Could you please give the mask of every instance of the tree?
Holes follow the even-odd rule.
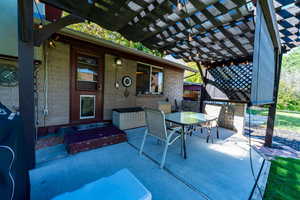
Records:
[[[277,108],[283,110],[296,110],[300,111],[300,100],[299,96],[297,96],[292,86],[291,86],[285,83],[287,82],[281,81],[280,84],[278,97]]]
[[[295,70],[300,70],[300,47],[298,47],[293,49],[287,53],[283,55],[282,64],[283,71],[292,72]]]
[[[163,55],[162,53],[156,50],[152,50],[144,46],[143,43],[130,41],[125,38],[120,34],[116,32],[105,29],[98,25],[94,23],[89,23],[85,22],[83,23],[74,24],[69,26],[68,27],[68,28],[81,32],[86,33],[95,37],[104,39],[127,47],[134,48],[149,54],[162,57]]]
[[[198,73],[194,75],[193,75],[194,73],[195,72],[186,71],[184,76],[189,78],[184,79],[186,80],[184,81],[196,83],[201,83],[203,82],[201,77],[200,74],[201,73]],[[190,62],[186,64],[188,65],[188,66],[194,69],[199,70],[196,63],[194,62]],[[191,76],[192,74],[193,76]]]
[[[278,109],[291,110],[295,110],[300,111],[300,56],[300,47],[293,49],[287,53],[283,55],[282,62],[282,68],[280,84],[279,86],[278,103],[277,105]]]

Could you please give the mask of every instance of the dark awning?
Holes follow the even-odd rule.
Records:
[[[132,41],[141,42],[146,46],[152,49],[156,49],[166,53],[171,54],[176,58],[206,62],[211,61],[220,61],[226,59],[231,59],[251,56],[253,52],[254,28],[253,13],[247,9],[246,0],[188,0],[134,0],[130,1],[120,0],[88,0],[84,1],[80,0],[42,0],[45,2],[74,14],[88,19],[98,24],[107,29],[120,32],[123,36]],[[179,10],[178,1],[182,8]]]
[[[198,85],[194,84],[195,85],[184,85],[184,90],[195,91],[201,91],[201,90],[203,86],[202,85]]]
[[[191,61],[211,62],[229,60],[251,57],[253,52],[254,40],[254,13],[251,8],[252,4],[251,1],[243,0],[133,0],[42,0],[42,1],[94,22],[109,30],[120,32],[123,36],[130,40],[137,42],[141,42],[146,46],[152,49],[157,49],[166,54],[170,54],[176,58],[181,58]],[[299,0],[274,0],[282,42],[289,48],[296,46],[299,23]]]

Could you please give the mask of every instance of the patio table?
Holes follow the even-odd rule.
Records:
[[[188,158],[187,157],[186,152],[186,136],[185,127],[191,126],[194,125],[200,125],[212,122],[213,121],[217,120],[217,117],[208,115],[206,114],[194,112],[177,112],[173,113],[167,114],[165,116],[165,120],[169,122],[174,123],[181,126],[182,128],[183,140],[182,138],[183,154],[184,159]],[[209,127],[208,125],[209,134],[210,133],[211,129],[210,125]]]

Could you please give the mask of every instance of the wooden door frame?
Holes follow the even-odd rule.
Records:
[[[101,122],[103,121],[104,96],[104,79],[105,57],[103,49],[94,47],[89,45],[88,43],[87,43],[83,45],[87,47],[85,47],[79,46],[75,44],[71,44],[70,49],[70,69],[70,98],[69,107],[70,109],[69,114],[69,118],[70,124],[78,124],[82,123],[82,124],[86,123]],[[86,119],[78,120],[78,116],[77,115],[79,111],[79,108],[75,110],[74,109],[74,105],[73,103],[76,98],[76,73],[76,64],[77,64],[76,60],[76,56],[78,53],[84,55],[98,58],[99,66],[100,67],[98,76],[99,82],[97,82],[101,85],[97,92],[98,98],[96,98],[96,108],[95,117],[97,119]],[[96,109],[101,109],[99,110]]]

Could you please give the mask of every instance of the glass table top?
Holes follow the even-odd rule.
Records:
[[[174,113],[166,114],[165,117],[166,121],[174,122],[175,123],[185,125],[189,125],[205,123],[205,122],[212,121],[217,119],[216,117],[207,115],[207,114],[192,112],[178,112]]]

